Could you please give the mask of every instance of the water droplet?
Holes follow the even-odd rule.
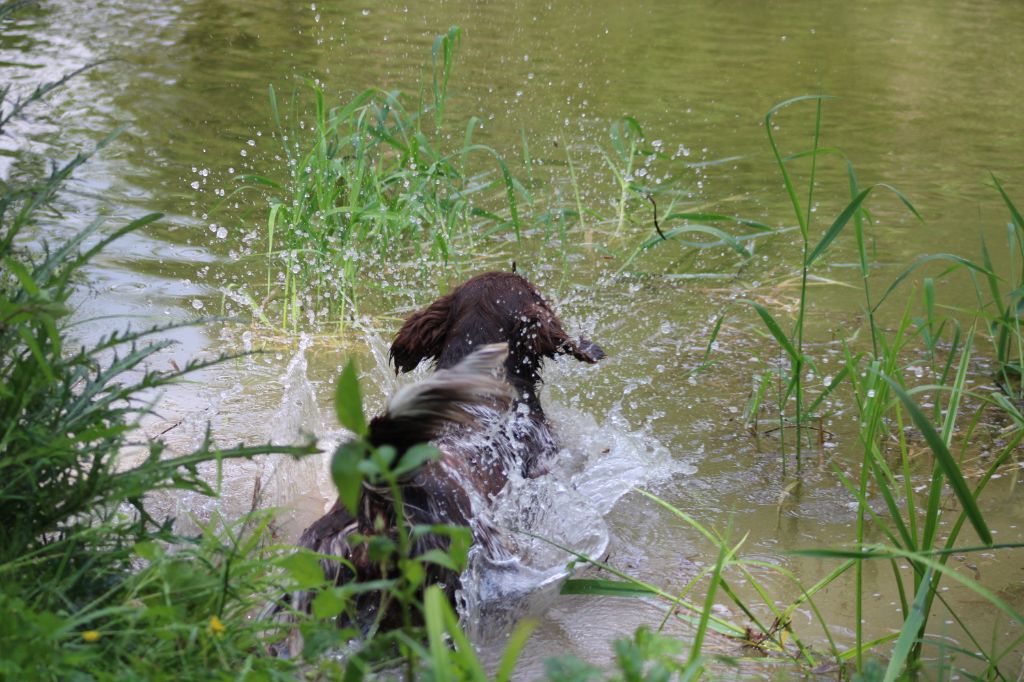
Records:
[[[191,304],[193,308],[197,310],[201,310],[204,306],[204,304],[201,300],[197,299],[193,299]]]

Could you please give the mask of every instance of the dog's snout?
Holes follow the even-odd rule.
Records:
[[[602,347],[596,343],[586,338],[580,338],[577,345],[580,353],[581,359],[590,363],[594,363],[605,358],[606,354]]]

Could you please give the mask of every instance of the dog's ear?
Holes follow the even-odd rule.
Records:
[[[559,354],[570,355],[578,360],[589,363],[594,363],[606,356],[603,349],[595,343],[582,337],[578,340],[570,338],[563,328],[559,320],[550,309],[543,305],[533,304],[525,310],[514,336],[529,347],[535,356],[552,357]]]
[[[452,314],[453,296],[449,294],[440,298],[428,307],[413,314],[408,318],[398,332],[390,348],[389,355],[395,367],[396,373],[412,371],[423,359],[435,358],[439,356],[451,326]]]

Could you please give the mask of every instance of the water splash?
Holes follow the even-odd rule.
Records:
[[[570,563],[578,557],[560,548],[564,547],[597,560],[605,558],[612,537],[604,519],[622,497],[636,487],[696,472],[694,465],[676,459],[649,431],[632,429],[616,407],[599,419],[588,412],[545,398],[546,412],[560,440],[561,448],[548,474],[530,480],[515,476],[493,501],[489,514],[493,523],[515,537],[517,555],[511,560],[496,560],[477,547],[471,552],[469,565],[463,576],[459,604],[464,627],[476,642],[491,642],[503,636],[522,617],[543,612],[573,569]]]
[[[326,511],[326,500],[334,501],[334,488],[328,474],[327,454],[295,460],[282,454],[261,458],[259,471],[260,491],[257,507],[276,506],[283,510],[277,520],[290,529],[293,524],[314,512],[318,515]],[[269,422],[271,426],[268,438],[272,443],[284,445],[299,442],[312,435],[318,438],[318,445],[326,453],[331,453],[339,440],[349,434],[343,429],[329,427],[318,405],[315,388],[309,379],[306,353],[313,340],[303,333],[296,351],[291,358],[280,381],[283,389],[279,405]]]
[[[579,388],[593,370],[568,362],[554,362],[546,366],[547,383],[540,396],[560,444],[548,474],[528,479],[513,473],[507,486],[492,500],[474,499],[474,507],[509,538],[513,554],[500,557],[484,552],[481,546],[473,547],[458,599],[463,624],[475,641],[483,643],[501,638],[521,617],[545,611],[564,580],[571,574],[570,563],[575,557],[558,546],[598,559],[605,557],[612,538],[605,519],[619,500],[637,486],[656,485],[659,481],[693,473],[695,467],[674,457],[649,431],[649,425],[634,429],[622,414],[620,405],[614,405],[604,414],[595,414],[578,405]],[[314,435],[324,454],[297,460],[284,456],[267,456],[254,461],[230,462],[223,467],[220,500],[179,497],[174,505],[187,525],[216,511],[234,519],[254,507],[275,507],[282,510],[276,521],[283,541],[293,541],[307,524],[319,517],[337,497],[328,472],[329,455],[350,433],[334,425],[316,397],[324,391],[309,379],[307,353],[313,340],[304,335],[277,380],[281,395],[269,416],[251,415],[245,427],[266,423],[263,439],[284,445]],[[393,392],[430,374],[426,362],[411,373],[396,376],[389,363],[385,339],[363,330],[371,361],[362,373],[367,412],[376,413]],[[216,397],[189,422],[205,422],[231,397],[242,397],[240,384]]]

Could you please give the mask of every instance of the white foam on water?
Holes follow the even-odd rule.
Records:
[[[513,476],[504,490],[493,500],[490,514],[494,525],[511,534],[516,544],[514,559],[497,562],[478,547],[471,552],[469,567],[463,575],[459,604],[464,627],[477,643],[501,638],[522,617],[543,612],[574,569],[573,563],[579,554],[599,561],[604,558],[611,538],[605,519],[618,500],[637,487],[696,472],[694,465],[674,459],[668,449],[646,430],[633,430],[615,406],[599,419],[592,414],[543,397],[546,413],[562,445],[548,474],[531,479]]]
[[[346,434],[345,430],[330,427],[322,414],[317,401],[315,389],[309,379],[306,352],[312,341],[304,334],[280,381],[283,389],[279,405],[270,420],[268,439],[275,444],[286,445],[304,441],[311,435],[317,438],[318,446],[327,453],[333,451],[335,442]],[[306,457],[298,460],[285,455],[272,455],[260,459],[259,475],[261,483],[260,507],[272,506],[291,511],[291,520],[303,509],[319,511],[319,507],[327,498],[333,501],[335,491],[330,479],[325,455]],[[286,524],[290,517],[286,514],[283,520]]]

